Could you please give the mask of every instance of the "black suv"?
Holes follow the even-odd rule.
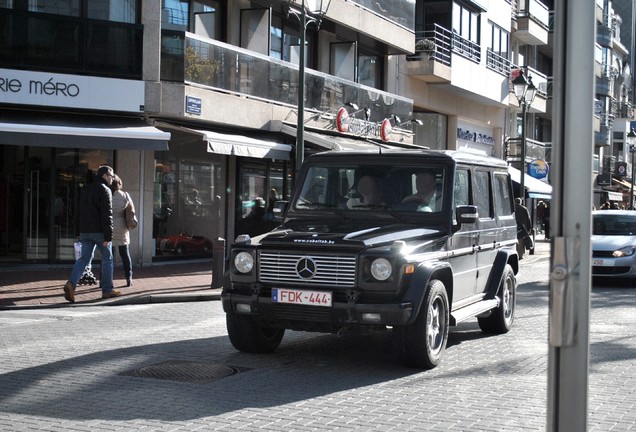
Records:
[[[328,332],[392,327],[397,357],[406,365],[431,369],[440,363],[446,344],[450,327],[475,316],[483,332],[508,333],[514,318],[518,259],[515,246],[517,240],[512,186],[505,163],[501,160],[459,151],[384,151],[379,152],[325,152],[308,157],[303,165],[292,199],[286,206],[282,223],[276,230],[254,238],[241,234],[233,245],[222,295],[229,337],[234,347],[240,351],[261,353],[274,351],[281,342],[285,329]]]

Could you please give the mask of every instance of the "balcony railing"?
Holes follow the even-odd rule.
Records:
[[[452,51],[477,63],[481,62],[481,50],[480,45],[469,40],[464,38],[456,33],[453,33],[452,42]]]
[[[612,101],[611,106],[611,114],[616,118],[625,118],[632,119],[634,114],[634,110],[632,105],[628,102],[624,102]]]
[[[407,57],[408,60],[420,61],[425,60],[433,60],[448,66],[451,64],[451,49],[452,33],[443,27],[436,24],[424,31],[416,32],[415,54]]]
[[[415,54],[407,57],[410,61],[434,60],[449,66],[451,65],[451,52],[467,58],[477,63],[481,61],[481,48],[479,44],[472,42],[449,30],[439,25],[435,24],[427,27],[425,31],[416,32],[416,37]]]
[[[247,97],[292,107],[297,107],[298,97],[298,65],[266,56],[222,42],[200,37],[186,32],[163,30],[162,35],[161,64],[161,79],[165,81],[185,82],[205,86],[213,90]],[[410,118],[413,110],[413,100],[310,69],[306,69],[305,84],[306,109],[321,113],[336,113],[337,109],[348,103],[354,103],[361,108],[368,107],[373,111],[371,121],[377,121],[396,115],[403,118]]]
[[[495,53],[488,47],[487,54],[487,67],[505,76],[510,76],[511,68],[512,63],[507,59]]]
[[[0,67],[39,70],[52,72],[69,73],[137,79],[142,79],[143,26],[109,21],[89,20],[66,16],[2,9],[0,16]]]
[[[551,144],[538,141],[526,137],[526,160],[542,159],[548,161],[550,160],[550,156]],[[506,151],[506,160],[511,161],[515,160],[516,161],[520,160],[521,156],[521,145],[522,137],[516,137],[514,138],[509,138],[507,142]]]
[[[375,0],[349,0],[352,2],[366,9],[383,18],[393,22],[409,30],[413,31],[415,24],[414,18],[415,16],[415,1],[411,0],[400,0],[384,1],[380,2]]]

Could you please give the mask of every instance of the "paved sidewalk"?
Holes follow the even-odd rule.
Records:
[[[13,268],[0,268],[0,309],[67,306],[86,306],[174,301],[212,300],[218,298],[221,289],[211,289],[212,279],[212,260],[203,262],[167,263],[149,265],[142,268],[134,268],[133,286],[127,287],[120,268],[116,268],[114,286],[122,292],[122,297],[102,301],[99,285],[78,285],[75,296],[77,303],[71,304],[63,298],[63,287],[70,274],[71,266],[57,267],[49,267],[17,266]],[[93,267],[99,273],[99,264]]]
[[[122,297],[102,301],[99,285],[78,285],[76,292],[76,303],[70,304],[63,297],[63,287],[70,274],[70,266],[52,268],[27,266],[20,266],[10,269],[0,267],[0,309],[50,307],[112,305],[157,302],[216,300],[220,297],[220,289],[212,289],[212,260],[203,262],[169,263],[155,264],[134,269],[134,283],[132,287],[126,287],[121,268],[115,269],[115,288],[122,290]],[[549,258],[549,242],[541,237],[537,237],[534,255],[526,254],[521,262],[522,267],[537,261]]]

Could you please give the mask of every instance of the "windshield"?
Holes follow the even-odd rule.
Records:
[[[596,235],[619,236],[632,235],[636,235],[636,215],[619,215],[599,214],[593,216],[593,234]]]
[[[443,167],[422,165],[397,167],[390,165],[367,164],[369,165],[333,166],[312,166],[307,173],[297,199],[293,204],[294,209],[303,210],[338,209],[354,212],[360,212],[373,210],[384,211],[423,212],[441,212],[444,203],[443,188],[446,171]]]

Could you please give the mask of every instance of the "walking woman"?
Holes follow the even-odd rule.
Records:
[[[132,276],[132,264],[129,249],[130,239],[129,230],[127,226],[126,219],[125,210],[128,205],[133,205],[129,193],[122,191],[123,183],[120,177],[115,174],[111,187],[112,191],[113,223],[113,246],[117,246],[122,262],[128,288],[133,285]]]

